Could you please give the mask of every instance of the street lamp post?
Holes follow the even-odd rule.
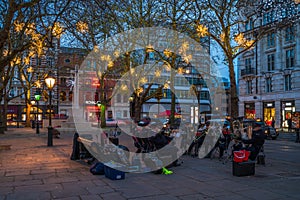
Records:
[[[35,96],[35,100],[37,104],[37,110],[36,125],[36,134],[39,134],[40,133],[39,128],[39,102],[41,95],[40,88],[37,88],[37,90],[34,96]]]
[[[36,114],[34,110],[34,108],[32,108],[33,113],[34,115],[34,119],[32,120],[32,124],[31,125],[33,130],[35,128]],[[32,107],[35,103],[35,100],[32,98],[30,104],[31,102]]]
[[[52,119],[51,113],[52,115],[52,91],[56,81],[55,78],[53,78],[50,74],[50,72],[45,80],[46,85],[49,91],[49,105],[50,109],[49,114],[49,118],[48,135],[48,141],[47,146],[53,146],[53,132],[52,121],[51,117]]]
[[[133,108],[133,103],[134,99],[131,95],[131,97],[129,97],[129,108],[130,118],[132,119],[134,117]]]
[[[162,99],[163,95],[162,89],[160,86],[160,89],[159,87],[155,96],[156,100],[157,98],[158,106],[158,111],[157,111],[159,116],[160,112],[160,100]]]
[[[201,102],[201,98],[202,84],[201,83],[197,85],[197,93],[198,107],[198,124],[200,124],[200,120],[201,120],[200,116],[201,112],[200,110]]]
[[[101,102],[99,101],[97,101],[98,113],[98,117],[97,115],[98,119],[98,128],[100,128],[100,122],[101,108]]]

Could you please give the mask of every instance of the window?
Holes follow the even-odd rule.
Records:
[[[250,73],[251,71],[252,62],[251,64],[251,58],[247,58],[246,60],[245,58],[245,67],[246,73]]]
[[[247,31],[253,29],[254,25],[254,23],[252,19],[250,19],[246,22],[245,26],[245,30]]]
[[[36,60],[36,66],[40,66],[41,64],[41,58],[37,57]],[[49,66],[51,66],[50,64]]]
[[[285,75],[284,78],[285,83],[284,81],[284,87],[285,91],[290,91],[291,89],[291,75]]]
[[[91,61],[87,61],[87,69],[91,69]]]
[[[294,34],[295,30],[294,32],[294,26],[290,26],[286,28],[285,31],[285,40],[286,42],[291,41],[295,40],[294,39]]]
[[[68,100],[71,101],[72,101],[73,97],[73,93],[74,92],[70,91],[69,92]]]
[[[85,85],[88,86],[92,85],[91,84],[91,79],[86,79],[85,81]]]
[[[246,83],[246,93],[248,94],[252,94],[252,81],[250,80],[249,79]]]
[[[154,52],[149,52],[149,58],[150,60],[154,60]]]
[[[275,45],[275,34],[273,31],[272,33],[268,33],[267,36],[267,47],[274,47]]]
[[[290,68],[294,67],[294,55],[295,57],[294,53],[294,49],[290,49],[286,51],[286,68]]]
[[[123,113],[123,117],[126,118],[128,117],[128,113],[127,110],[124,110]]]
[[[61,91],[60,94],[60,100],[62,101],[66,101],[66,92],[65,91]]]
[[[272,92],[272,86],[271,77],[267,77],[269,78],[266,78],[266,92]]]
[[[209,100],[210,96],[209,97],[209,92],[207,91],[201,91],[200,95],[200,99],[203,100]]]
[[[128,95],[126,94],[124,95],[123,96],[123,103],[127,103],[129,99]]]
[[[268,71],[273,71],[275,69],[274,54],[269,54],[267,57]]]
[[[263,25],[265,25],[274,21],[275,17],[274,19],[274,12],[272,9],[272,11],[265,13],[263,17]]]
[[[121,94],[117,94],[117,98],[116,99],[117,103],[121,103]]]
[[[68,83],[67,82],[65,77],[61,77],[60,80],[60,85],[64,86]]]

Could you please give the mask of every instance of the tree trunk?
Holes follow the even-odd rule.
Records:
[[[134,122],[136,123],[140,121],[141,117],[142,103],[139,97],[138,97],[136,98],[135,98],[134,113]]]
[[[7,119],[6,115],[7,117],[8,104],[8,100],[5,96],[4,98],[4,106],[2,115],[3,117],[2,124],[5,128],[5,131],[7,131]]]
[[[100,116],[101,124],[101,128],[107,127],[106,126],[106,112],[105,114],[106,106],[105,105],[101,105],[101,111]]]
[[[31,127],[30,112],[31,108],[30,95],[30,90],[28,90],[25,92],[25,96],[26,110],[26,122],[25,127]],[[51,112],[51,107],[50,110]]]
[[[237,95],[237,91],[235,75],[233,59],[232,58],[228,58],[229,69],[230,81],[230,115],[233,119],[237,119],[238,115],[238,104],[239,100]]]

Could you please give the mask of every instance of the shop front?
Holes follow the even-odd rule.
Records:
[[[244,111],[245,111],[244,116],[246,119],[255,119],[256,117],[255,103],[253,102],[249,102],[251,103],[245,103],[244,106],[245,106]]]
[[[263,105],[263,119],[266,123],[267,125],[272,126],[272,122],[276,122],[274,121],[275,119],[275,103],[273,102],[264,102]]]
[[[282,123],[282,127],[285,128],[292,128],[292,115],[294,111],[295,113],[295,101],[293,100],[289,100],[291,101],[282,101],[281,104]]]
[[[7,126],[18,126],[18,106],[16,105],[9,105],[7,109],[7,117],[6,115],[7,122]]]

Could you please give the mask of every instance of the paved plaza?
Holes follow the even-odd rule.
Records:
[[[238,177],[233,176],[231,162],[224,164],[216,159],[201,159],[184,156],[180,159],[184,163],[180,166],[172,169],[174,173],[170,175],[158,175],[151,173],[140,174],[126,173],[124,180],[111,180],[102,175],[94,176],[89,171],[89,165],[82,161],[69,160],[72,150],[73,133],[63,133],[60,139],[53,139],[53,147],[47,147],[47,129],[41,129],[41,133],[37,136],[34,129],[26,128],[10,129],[0,136],[0,200],[35,199],[63,199],[67,200],[120,199],[144,200],[157,199],[167,200],[176,199],[188,200],[195,199],[220,199],[224,200],[245,199],[300,199],[300,143],[295,143],[292,134],[279,136],[278,140],[267,140],[265,145],[266,165],[256,165],[256,172],[254,176]]]

